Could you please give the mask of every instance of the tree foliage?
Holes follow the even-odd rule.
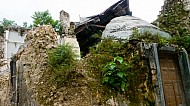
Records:
[[[52,26],[57,32],[61,33],[62,32],[62,28],[61,23],[59,20],[54,20],[48,10],[44,11],[39,11],[35,12],[32,16],[33,20],[33,26],[36,27],[42,25],[52,25]]]
[[[14,22],[16,21],[9,20],[5,18],[4,17],[2,23],[3,27],[14,26],[18,25]]]
[[[27,28],[28,26],[27,22],[23,22],[23,27]]]
[[[54,20],[53,19],[51,15],[47,9],[46,11],[42,11],[42,12],[39,11],[34,13],[34,15],[32,15],[33,20],[34,18],[33,22],[33,26],[35,26],[35,27],[39,25],[49,25],[47,24],[52,25]]]

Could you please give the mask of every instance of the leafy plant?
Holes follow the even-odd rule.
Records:
[[[127,72],[130,68],[131,67],[129,63],[125,62],[124,61],[122,57],[117,56],[117,57],[114,58],[114,61],[110,62],[104,67],[103,72],[103,78],[102,83],[110,87],[116,91],[120,91],[119,92],[123,91],[127,91],[128,87],[127,89],[127,74],[128,76]]]

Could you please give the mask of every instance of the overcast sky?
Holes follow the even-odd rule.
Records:
[[[59,19],[59,11],[64,10],[70,14],[70,20],[73,21],[79,21],[79,16],[82,17],[86,17],[98,14],[102,12],[108,8],[110,6],[120,0],[0,0],[0,20],[1,22],[3,18],[6,18],[10,20],[13,20],[20,25],[22,25],[25,21],[29,23],[32,23],[32,19],[31,17],[34,13],[36,11],[42,11],[49,10],[49,11],[54,19]],[[133,16],[135,16],[147,21],[150,22],[154,21],[159,13],[163,4],[164,0],[129,0],[130,4],[130,9],[132,12]]]

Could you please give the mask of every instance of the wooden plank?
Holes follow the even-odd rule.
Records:
[[[182,98],[183,94],[182,89],[182,83],[180,74],[176,58],[174,58],[174,55],[166,54],[159,54],[159,59],[161,74],[162,81],[164,92],[164,93],[165,98],[166,106],[177,106],[182,105]]]

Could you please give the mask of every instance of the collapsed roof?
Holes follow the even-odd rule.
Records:
[[[102,13],[100,14],[89,17],[86,17],[85,20],[81,21],[75,30],[76,36],[79,43],[80,48],[81,52],[85,54],[88,53],[89,49],[89,47],[94,45],[95,44],[100,41],[100,38],[95,35],[98,33],[100,33],[101,36],[101,32],[105,29],[105,27],[112,19],[116,17],[128,15],[132,15],[132,13],[129,8],[129,0],[121,0],[114,4]]]

